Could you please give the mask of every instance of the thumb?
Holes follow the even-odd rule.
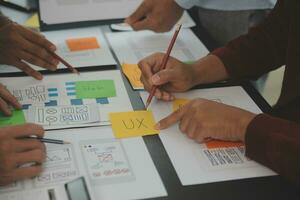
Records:
[[[186,106],[182,106],[184,107],[181,107],[181,109],[179,109],[174,112],[167,117],[159,121],[155,126],[156,129],[160,130],[165,129],[169,127],[175,123],[181,120],[182,117],[186,111]]]
[[[153,84],[154,85],[162,85],[172,81],[173,80],[174,80],[175,75],[173,70],[167,69],[163,69],[165,70],[162,70],[158,72],[151,77],[151,81]]]
[[[130,16],[125,19],[125,23],[129,23],[127,24],[131,25],[135,23],[145,17],[149,9],[144,2],[137,8],[137,10],[130,15]]]

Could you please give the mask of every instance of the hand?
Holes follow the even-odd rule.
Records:
[[[7,90],[5,86],[3,86],[0,82],[0,111],[6,116],[11,116],[12,113],[10,108],[9,105],[11,105],[16,109],[21,109],[22,107],[16,98]]]
[[[157,129],[165,129],[169,127],[174,123],[179,122],[179,129],[190,138],[200,143],[204,141],[208,138],[229,141],[245,141],[245,136],[247,128],[249,124],[255,116],[253,113],[234,107],[208,100],[202,99],[195,99],[159,122],[156,126]]]
[[[36,176],[41,173],[42,169],[41,165],[45,158],[46,153],[44,144],[35,139],[24,139],[24,137],[31,136],[43,137],[44,133],[43,128],[37,125],[31,124],[24,124],[26,125],[15,126],[11,126],[0,128],[0,185],[6,185],[22,179],[29,178]],[[28,166],[24,166],[24,164],[29,164],[34,162],[35,164]]]
[[[144,86],[147,91],[151,91],[152,85],[161,86],[159,89],[157,89],[155,94],[156,98],[161,99],[166,101],[170,101],[174,99],[171,92],[183,92],[189,89],[194,86],[195,73],[191,65],[185,64],[172,57],[169,58],[166,68],[163,70],[159,71],[164,55],[165,54],[158,53],[150,56],[140,61],[138,65],[142,72],[141,80]]]
[[[15,23],[10,22],[0,27],[0,63],[3,64],[12,65],[18,68],[23,71],[27,74],[39,80],[42,80],[42,75],[38,72],[31,68],[26,62],[35,65],[54,71],[57,67],[59,61],[52,56],[49,52],[54,52],[56,49],[55,45],[48,41],[45,37],[38,33]]]
[[[165,32],[170,31],[177,21],[179,20],[183,13],[183,9],[173,0],[144,0],[135,12],[124,21],[127,23],[135,30],[143,30],[148,29],[157,32]]]

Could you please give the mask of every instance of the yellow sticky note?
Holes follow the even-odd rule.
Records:
[[[190,100],[186,99],[177,99],[173,101],[173,111],[176,111],[177,110],[181,107],[188,103]]]
[[[134,112],[133,112],[110,113],[110,119],[112,124],[112,128],[115,136],[117,138],[125,138],[141,136],[158,134],[160,132],[154,128],[155,124],[155,121],[153,115],[151,111],[136,111]]]
[[[67,39],[66,42],[70,51],[80,51],[94,49],[100,48],[100,46],[98,42],[96,37],[87,37],[85,38],[79,38]]]
[[[126,63],[122,64],[122,68],[123,72],[126,76],[130,82],[133,88],[136,89],[143,89],[144,87],[143,83],[140,81],[141,73],[141,72],[137,64],[124,64]]]
[[[39,28],[40,26],[38,16],[38,14],[36,13],[30,17],[25,23],[25,26],[32,28]]]

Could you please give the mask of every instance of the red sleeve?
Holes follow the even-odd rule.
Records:
[[[249,33],[238,38],[228,43],[225,47],[217,49],[211,53],[220,58],[224,64],[231,79],[237,80],[244,79],[253,79],[257,78],[263,74],[277,68],[281,67],[285,62],[285,58],[287,46],[288,32],[289,21],[287,5],[290,1],[284,0],[278,0],[278,2],[273,10],[264,22],[255,28],[250,29]]]
[[[278,173],[283,176],[294,182],[300,183],[300,124],[293,122],[277,118],[275,118],[265,114],[260,114],[255,117],[252,121],[248,127],[246,135],[246,156],[270,168]]]

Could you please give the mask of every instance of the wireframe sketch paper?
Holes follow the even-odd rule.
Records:
[[[43,32],[46,38],[56,45],[57,49],[56,53],[65,60],[73,66],[77,68],[84,67],[102,66],[115,65],[116,63],[111,53],[100,27],[91,27],[87,28],[82,28],[62,30],[55,31]],[[0,65],[0,73],[4,73],[21,72],[18,68],[12,66],[4,65]],[[46,70],[44,69],[30,64],[30,66],[36,70]],[[67,68],[61,62],[58,66],[58,69],[62,69]]]
[[[46,132],[45,137],[53,139],[61,139],[69,142],[72,144],[64,145],[47,144],[47,158],[43,166],[44,170],[42,174],[35,178],[17,182],[9,186],[0,188],[0,199],[15,200],[33,199],[38,200],[50,200],[48,192],[54,189],[57,194],[57,199],[62,200],[68,200],[63,194],[59,186],[74,179],[79,176],[84,176],[88,184],[91,188],[96,199],[107,200],[113,200],[142,199],[158,197],[167,195],[166,191],[163,184],[145,145],[141,137],[121,140],[114,138],[112,131],[110,127],[98,127],[96,128],[61,130]]]
[[[80,76],[71,73],[65,74],[45,75],[43,81],[38,81],[30,77],[1,78],[2,83],[9,88],[23,88],[27,85],[38,85],[41,87],[46,88],[48,95],[48,100],[44,102],[36,102],[34,101],[23,103],[22,104],[26,120],[44,125],[46,129],[51,129],[68,128],[81,126],[85,127],[89,126],[110,125],[109,116],[109,112],[119,112],[132,110],[131,102],[130,101],[119,70],[108,70],[110,71],[82,72]],[[96,90],[102,97],[86,96],[81,95],[88,95]],[[84,86],[85,93],[81,93],[83,88],[80,86]],[[76,88],[77,83],[79,83],[80,88]],[[97,86],[100,80],[100,87]]]
[[[55,24],[86,21],[105,20],[126,18],[128,16],[138,7],[142,0],[126,0],[102,1],[70,0],[60,0],[54,1],[44,0],[40,0],[40,10],[41,20],[48,25]]]
[[[167,49],[173,35],[175,31],[171,31],[167,33],[160,33],[160,34],[149,31],[140,31],[138,32],[126,32],[110,33],[106,33],[107,38],[113,49],[120,63],[125,63],[136,64],[142,59],[154,53],[160,52],[165,53]],[[206,48],[193,32],[189,29],[182,29],[179,34],[176,42],[172,51],[171,56],[172,56],[184,62],[187,61],[195,61],[204,56],[208,54],[208,50]]]
[[[191,28],[195,26],[196,26],[196,24],[189,14],[188,13],[187,11],[184,11],[182,16],[178,22],[178,23],[182,23],[182,27],[185,28]],[[125,23],[120,23],[118,24],[112,24],[111,27],[112,30],[121,31],[132,31],[134,30],[130,27],[131,26]]]
[[[193,141],[180,132],[177,124],[165,130],[162,130],[159,136],[164,146],[181,181],[182,185],[189,185],[214,182],[247,178],[276,175],[275,173],[269,169],[245,157],[245,148],[243,144],[239,143],[231,143],[220,141],[213,141],[203,144],[199,144]],[[226,88],[221,88],[194,90],[184,93],[175,94],[176,98],[181,100],[175,103],[171,102],[153,101],[149,108],[153,113],[156,119],[159,120],[164,118],[173,112],[173,110],[187,103],[187,99],[203,98],[242,108],[255,113],[260,113],[261,111],[244,90],[240,87],[224,87]],[[145,92],[141,92],[141,97],[145,103],[149,94]]]

